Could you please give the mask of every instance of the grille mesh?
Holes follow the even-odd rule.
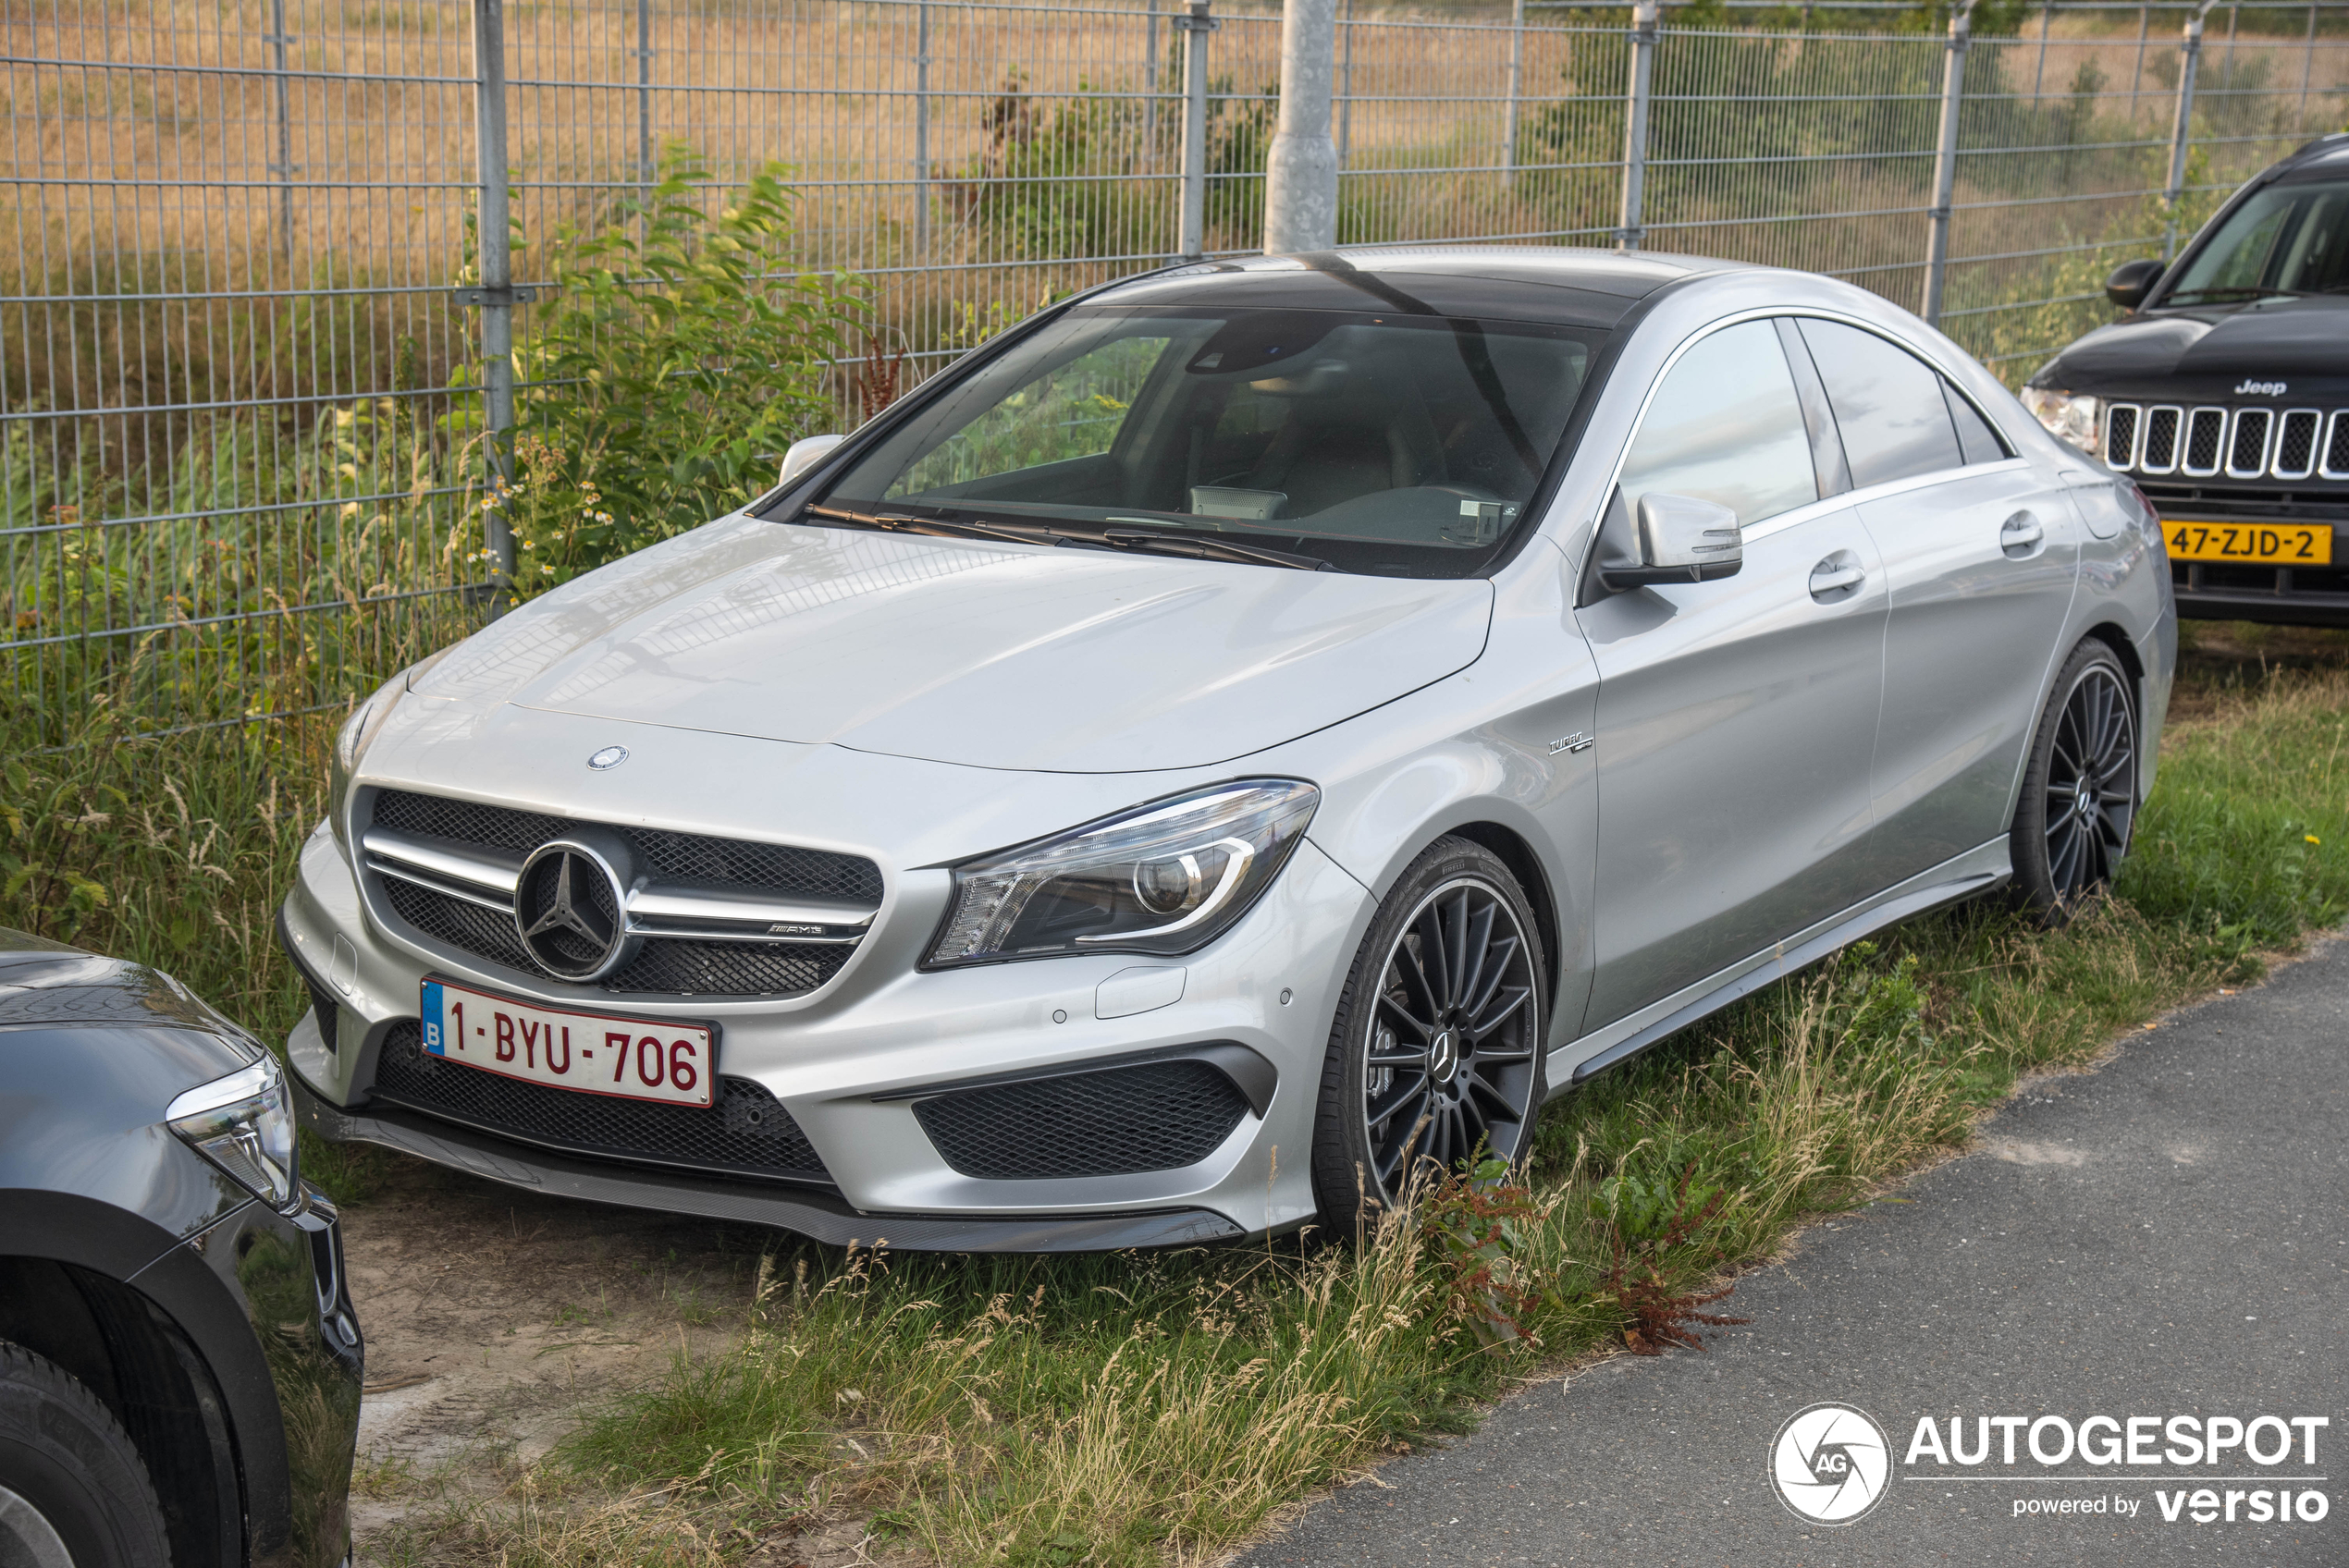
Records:
[[[2331,418],[2329,440],[2322,467],[2326,475],[2349,476],[2349,418],[2337,411]]]
[[[2306,478],[2314,466],[2321,416],[2313,410],[2294,410],[2283,415],[2277,439],[2272,468],[2278,478]]]
[[[1169,1061],[985,1087],[926,1099],[914,1107],[916,1119],[949,1166],[964,1175],[994,1180],[1063,1179],[1118,1175],[1174,1169],[1197,1163],[1220,1146],[1249,1107],[1243,1094],[1224,1073],[1204,1061]]]
[[[2176,467],[2178,440],[2182,410],[2176,408],[2155,408],[2146,416],[2142,467],[2148,472],[2169,472]]]
[[[2230,475],[2236,477],[2257,477],[2265,471],[2269,436],[2273,418],[2272,411],[2263,409],[2244,409],[2236,413],[2227,465]]]
[[[2134,459],[2136,442],[2139,410],[2132,405],[2115,405],[2109,413],[2106,449],[2107,459],[2112,466],[2123,468],[2130,466]]]
[[[607,992],[725,997],[792,995],[807,991],[829,981],[855,951],[854,945],[702,941],[658,937],[645,942],[636,957],[596,984]],[[534,977],[540,973],[520,943],[510,916],[412,883],[386,876],[380,884],[395,913],[413,927],[448,944]]]
[[[830,1183],[828,1171],[786,1109],[762,1085],[749,1079],[720,1076],[718,1102],[708,1109],[676,1106],[570,1091],[512,1079],[423,1053],[419,1023],[404,1019],[393,1024],[384,1038],[373,1089],[377,1097],[415,1110],[540,1145],[596,1156],[756,1177]]]
[[[324,1047],[330,1055],[336,1051],[338,1013],[338,1005],[333,995],[304,973],[302,977],[313,998],[314,1018]]]
[[[734,840],[637,827],[613,827],[637,851],[647,869],[661,879],[756,888],[786,895],[878,904],[882,889],[879,867],[867,858],[798,847]],[[555,816],[387,789],[375,797],[374,822],[386,827],[476,844],[521,855],[582,824]]]
[[[596,984],[608,992],[717,997],[786,996],[806,992],[829,981],[855,951],[855,945],[650,938],[635,957]],[[766,892],[878,903],[880,894],[879,870],[870,860],[831,852],[638,828],[612,828],[627,837],[654,874],[665,879],[754,888]],[[374,821],[383,827],[525,855],[547,840],[581,825],[547,815],[387,789],[375,797]],[[528,976],[542,973],[519,940],[510,914],[387,876],[379,883],[394,914],[425,935]],[[616,917],[600,888],[588,888],[605,919]]]
[[[2190,474],[2204,475],[2215,473],[2218,469],[2226,421],[2225,410],[2217,409],[2196,409],[2189,418],[2184,471]]]

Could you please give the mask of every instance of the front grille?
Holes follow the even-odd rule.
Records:
[[[2102,450],[2112,469],[2154,476],[2180,474],[2193,479],[2226,474],[2233,480],[2349,481],[2349,410],[2245,408],[2150,406],[2116,401],[2106,411]]]
[[[609,993],[711,997],[785,997],[805,993],[830,981],[855,952],[855,944],[648,937],[627,963],[595,983]],[[879,867],[868,859],[826,851],[633,827],[611,827],[629,839],[654,876],[677,882],[747,889],[769,895],[878,902],[882,889]],[[583,825],[552,816],[388,789],[376,794],[373,821],[381,827],[525,856],[540,844]],[[376,879],[393,913],[419,932],[489,962],[535,978],[543,973],[521,943],[511,914],[393,876]],[[600,887],[589,886],[606,920],[616,916]]]
[[[830,1184],[829,1172],[786,1109],[761,1084],[744,1078],[720,1076],[717,1102],[710,1109],[676,1106],[561,1089],[513,1079],[424,1053],[418,1021],[401,1019],[386,1031],[373,1087],[375,1097],[424,1113],[529,1143],[590,1156],[742,1176]]]
[[[791,996],[809,991],[828,982],[856,950],[850,945],[648,938],[633,959],[595,984],[607,992],[710,997]],[[380,885],[395,914],[416,929],[451,946],[534,977],[539,973],[521,945],[511,915],[395,877],[383,877]]]
[[[1100,1177],[1177,1169],[1204,1159],[1224,1142],[1249,1107],[1245,1096],[1225,1073],[1204,1061],[1174,1060],[992,1085],[926,1098],[914,1107],[916,1118],[948,1165],[964,1175],[992,1180],[1030,1180]]]
[[[609,829],[630,841],[649,872],[658,879],[759,889],[781,896],[878,905],[883,893],[879,867],[865,857],[790,846],[713,838],[617,825]],[[543,843],[586,825],[564,818],[402,790],[384,790],[375,796],[373,820],[376,825],[526,856]]]

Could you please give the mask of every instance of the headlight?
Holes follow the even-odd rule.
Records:
[[[2093,456],[2098,453],[2104,400],[2091,396],[2076,396],[2062,390],[2025,387],[2021,398],[2025,406],[2051,434]]]
[[[282,1071],[275,1059],[266,1057],[250,1067],[177,1096],[167,1109],[164,1119],[172,1131],[249,1190],[279,1210],[289,1210],[294,1200],[296,1136]]]
[[[1178,954],[1199,949],[1230,927],[1273,880],[1301,839],[1319,802],[1315,787],[1293,780],[1251,778],[1148,803],[1082,827],[955,867],[956,899],[927,963],[932,967],[1091,951]]]

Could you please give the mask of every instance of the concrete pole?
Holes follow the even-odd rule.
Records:
[[[1338,165],[1331,130],[1336,0],[1286,0],[1284,6],[1279,118],[1268,162],[1263,246],[1268,254],[1328,250],[1336,243]]]
[[[1657,36],[1660,14],[1660,0],[1635,0],[1630,41],[1631,46],[1627,104],[1624,168],[1617,235],[1617,250],[1625,251],[1638,251],[1643,240],[1644,180],[1654,51]]]
[[[2178,215],[2184,184],[2191,135],[2193,99],[2207,15],[2217,0],[2208,0],[2183,26],[2181,69],[2174,115],[2169,175],[2165,194],[2165,235],[2163,259],[2165,266],[2175,257],[2179,226]]]
[[[1185,92],[1178,245],[1182,260],[1197,261],[1204,254],[1204,214],[1209,34],[1218,27],[1211,14],[1211,0],[1188,0],[1187,14],[1174,17],[1170,25],[1183,33],[1185,42]]]
[[[1970,19],[1974,0],[1965,0],[1949,18],[1935,167],[1935,199],[1929,213],[1928,252],[1920,313],[1929,325],[1938,325],[1943,306],[1949,239],[1954,190],[1955,164],[1965,59],[1970,47]]]

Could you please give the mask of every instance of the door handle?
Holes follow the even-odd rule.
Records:
[[[1847,553],[1840,552],[1816,563],[1808,578],[1808,591],[1814,598],[1824,600],[1845,590],[1855,588],[1864,581],[1865,571]]]
[[[2017,512],[2007,519],[2000,528],[1999,544],[2002,552],[2011,558],[2022,558],[2033,552],[2045,537],[2044,529],[2035,515],[2027,510]]]

